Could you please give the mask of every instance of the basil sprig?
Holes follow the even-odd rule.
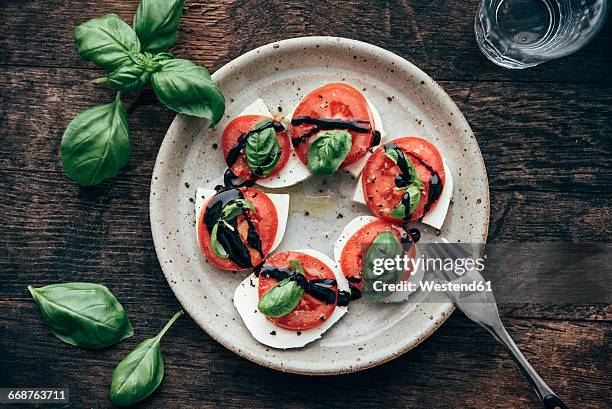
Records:
[[[121,340],[133,336],[132,326],[124,309],[114,296],[105,286],[87,283],[64,283],[51,285],[39,288],[27,286],[43,317],[54,335],[63,341],[71,345],[95,349],[105,348]]]
[[[310,172],[315,175],[331,175],[336,172],[347,156],[352,146],[352,139],[349,132],[341,130],[329,130],[319,136],[308,145],[308,167]]]
[[[387,297],[390,293],[383,291],[374,291],[374,283],[377,281],[390,284],[394,284],[398,283],[403,275],[403,271],[394,268],[390,269],[385,269],[382,274],[376,274],[374,267],[376,260],[381,260],[394,259],[398,256],[403,256],[404,252],[402,244],[392,232],[388,231],[384,231],[377,235],[372,244],[367,251],[362,271],[362,275],[364,280],[364,292],[375,299],[381,299]]]
[[[421,197],[420,189],[424,189],[424,185],[420,180],[417,172],[412,161],[403,155],[400,157],[396,149],[389,149],[384,154],[392,160],[402,168],[407,169],[408,174],[403,174],[404,178],[408,178],[406,186],[395,188],[398,190],[404,192],[404,195],[408,195],[409,201],[408,209],[402,200],[398,203],[395,209],[388,213],[391,216],[398,218],[404,218],[414,212],[420,203]]]
[[[297,280],[295,274],[280,281],[271,289],[262,296],[258,304],[258,310],[263,314],[269,317],[279,317],[289,313],[295,309],[299,303],[304,292],[303,288]],[[297,275],[304,275],[303,267],[298,260],[290,260],[290,269]]]
[[[211,230],[211,247],[216,255],[222,258],[227,258],[230,256],[218,239],[218,234],[219,228],[225,228],[233,231],[235,229],[229,222],[247,210],[249,210],[254,213],[256,209],[251,203],[244,199],[238,199],[229,202],[223,207],[218,221],[213,226]]]
[[[262,177],[268,176],[272,171],[278,162],[280,158],[281,149],[277,139],[275,129],[269,126],[271,120],[264,120],[255,125],[247,139],[245,147],[245,154],[248,166],[255,175]]]
[[[175,321],[185,312],[180,311],[175,314],[158,334],[158,335],[142,342],[121,361],[114,370],[113,373],[110,391],[110,398],[114,406],[124,407],[132,405],[144,399],[153,393],[161,383],[164,375],[164,363],[160,348],[160,342],[162,338]]]
[[[109,72],[106,76],[92,81],[97,84],[106,83],[121,93],[140,90],[150,83],[160,102],[176,112],[209,120],[212,128],[222,117],[225,107],[223,94],[206,69],[186,60],[176,59],[166,50],[176,42],[176,32],[184,8],[184,0],[141,0],[134,21],[134,29],[115,14],[109,14],[83,23],[75,29],[75,44],[79,55]],[[121,106],[120,95],[118,93],[112,110],[106,105],[90,109],[73,120],[66,131],[62,140],[62,162],[67,175],[81,185],[95,185],[113,176],[126,164],[130,154],[129,137],[125,112]],[[91,132],[83,123],[87,120],[94,123],[95,132]],[[72,164],[82,164],[88,170],[81,176],[81,169]],[[106,110],[121,113],[110,115],[103,115],[99,113]],[[107,128],[109,132],[104,132],[101,128]],[[84,145],[78,145],[78,141],[82,141]],[[108,136],[117,133],[116,137]]]

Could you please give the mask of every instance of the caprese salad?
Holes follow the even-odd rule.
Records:
[[[257,99],[226,125],[221,138],[222,154],[227,165],[222,184],[212,189],[198,188],[196,202],[196,228],[199,247],[209,263],[222,270],[250,270],[251,274],[236,288],[233,301],[248,330],[257,341],[275,348],[301,347],[317,339],[347,312],[349,303],[360,298],[364,292],[391,301],[404,301],[410,293],[394,300],[391,295],[370,290],[372,283],[381,279],[389,283],[419,280],[423,273],[409,269],[374,272],[374,259],[399,257],[416,257],[420,231],[408,226],[408,222],[421,221],[440,229],[446,214],[452,192],[452,176],[435,146],[423,138],[409,137],[387,140],[378,111],[357,89],[345,83],[331,83],[309,92],[287,118],[274,117],[262,99]],[[353,199],[365,204],[373,216],[360,216],[348,222],[334,246],[334,260],[319,252],[308,249],[272,253],[282,241],[289,214],[289,194],[266,193],[252,185],[275,188],[288,187],[316,175],[330,175],[343,168],[359,179]]]

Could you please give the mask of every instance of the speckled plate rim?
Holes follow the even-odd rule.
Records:
[[[173,265],[160,262],[166,257],[166,250],[162,243],[167,239],[165,229],[155,222],[152,216],[161,212],[160,202],[155,196],[156,182],[161,183],[156,175],[160,175],[165,161],[172,160],[171,153],[172,142],[168,136],[170,130],[162,141],[152,175],[150,194],[150,223],[155,249],[163,272],[173,292],[185,310],[199,326],[218,342],[234,353],[253,362],[279,371],[305,375],[336,375],[356,372],[377,366],[393,359],[409,351],[417,346],[432,334],[445,322],[455,309],[451,302],[445,303],[443,308],[438,311],[439,315],[431,322],[431,326],[414,340],[409,340],[394,351],[386,350],[379,355],[361,363],[341,365],[338,361],[337,367],[332,370],[328,368],[315,369],[311,367],[306,370],[297,366],[287,365],[279,360],[272,361],[238,348],[232,341],[232,337],[227,335],[222,328],[218,328],[199,318],[195,310],[197,306],[192,303],[188,295],[181,291],[179,283],[171,280]],[[452,113],[462,128],[471,130],[470,126],[460,110],[439,84],[412,63],[397,55],[380,47],[360,41],[340,37],[322,36],[310,36],[286,39],[261,46],[234,59],[212,74],[213,81],[221,82],[255,57],[271,56],[280,49],[295,48],[306,49],[323,44],[341,46],[348,49],[366,54],[373,54],[380,58],[386,59],[409,72],[417,79],[423,81],[432,87],[432,92],[437,93],[438,102]],[[490,199],[486,167],[477,143],[479,164],[484,174],[484,216],[485,222],[480,242],[486,242],[488,231],[490,212]],[[171,129],[181,115],[177,115]]]

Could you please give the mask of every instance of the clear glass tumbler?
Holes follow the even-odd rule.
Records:
[[[531,67],[547,61],[565,56],[578,50],[594,37],[605,21],[608,11],[608,0],[482,0],[475,18],[475,34],[478,45],[485,56],[495,63],[506,68],[519,69]]]

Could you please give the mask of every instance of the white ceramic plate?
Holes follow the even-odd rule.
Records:
[[[352,372],[383,363],[415,347],[441,325],[454,309],[441,294],[436,298],[418,291],[404,304],[373,304],[363,300],[350,305],[348,313],[319,340],[301,349],[279,350],[261,345],[251,337],[232,303],[233,291],[243,278],[241,274],[217,270],[206,262],[198,247],[194,227],[194,197],[197,187],[210,187],[226,168],[220,150],[213,148],[227,122],[258,97],[262,98],[274,113],[286,114],[311,90],[326,83],[344,81],[361,90],[380,112],[386,132],[393,137],[416,135],[432,140],[449,163],[455,180],[453,199],[442,233],[448,240],[473,243],[486,241],[489,216],[489,199],[486,172],[478,145],[468,124],[454,103],[433,80],[411,63],[388,51],[366,43],[336,37],[308,37],[291,39],[263,46],[238,57],[213,74],[213,78],[224,92],[227,104],[226,115],[214,130],[206,132],[204,121],[178,115],[171,125],[160,148],[152,178],[150,200],[150,216],[153,239],[161,267],[172,289],[187,312],[213,338],[240,356],[274,369],[305,374],[334,374]],[[345,172],[328,178],[313,178],[301,184],[281,191],[292,194],[287,232],[279,250],[310,247],[333,257],[333,244],[347,222],[357,215],[368,214],[366,207],[351,202],[355,181]],[[422,241],[432,240],[436,233],[430,229],[422,229]]]

